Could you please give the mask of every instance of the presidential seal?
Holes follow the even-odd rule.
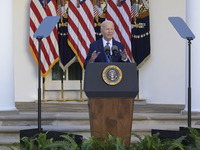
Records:
[[[104,82],[105,82],[110,85],[115,85],[119,83],[121,81],[122,77],[122,72],[120,68],[114,65],[110,65],[106,67],[103,71],[102,75]]]

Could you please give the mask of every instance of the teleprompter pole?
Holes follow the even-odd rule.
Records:
[[[192,38],[187,38],[188,42],[188,127],[191,127],[191,42]]]
[[[60,18],[59,16],[48,16],[46,17],[45,17],[35,32],[33,36],[35,38],[38,40],[38,58],[37,56],[38,62],[38,128],[36,129],[20,130],[20,139],[25,136],[28,137],[33,137],[35,135],[43,132],[41,126],[41,40],[44,38],[48,37],[55,27]],[[56,135],[55,136],[56,138]],[[20,142],[21,144],[21,141]]]
[[[37,38],[39,43],[38,50],[38,131],[40,132],[42,131],[41,126],[41,41],[43,37],[41,36],[37,36],[39,37],[35,37]]]
[[[183,39],[187,39],[188,41],[188,127],[191,127],[191,39],[192,41],[195,37],[195,36],[185,22],[182,18],[178,17],[169,17],[169,20],[172,24],[179,34]]]

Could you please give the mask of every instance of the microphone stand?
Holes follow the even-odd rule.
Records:
[[[110,55],[110,50],[105,50],[105,53],[108,58],[111,63],[112,61],[112,55]]]
[[[112,62],[113,62],[112,56],[114,56],[109,54],[108,57],[111,63]]]
[[[117,56],[117,52],[116,51],[112,51],[111,60],[112,63],[113,61],[113,59]]]

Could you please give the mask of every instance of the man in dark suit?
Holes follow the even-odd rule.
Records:
[[[129,62],[129,60],[127,54],[127,53],[123,44],[113,39],[114,29],[114,25],[112,21],[106,20],[101,25],[101,34],[103,35],[102,39],[96,41],[90,44],[89,52],[88,53],[86,59],[84,63],[84,67],[85,69],[88,63],[99,62],[108,62],[109,60],[107,55],[105,54],[104,49],[105,46],[109,46],[111,49],[114,45],[118,47],[119,51],[118,51],[116,56],[111,60],[114,62]],[[110,49],[110,55],[112,55],[112,51]]]

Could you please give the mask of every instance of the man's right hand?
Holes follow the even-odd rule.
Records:
[[[98,56],[100,53],[101,52],[96,52],[96,49],[92,54],[89,62],[91,62],[91,63],[95,61],[95,60]]]

